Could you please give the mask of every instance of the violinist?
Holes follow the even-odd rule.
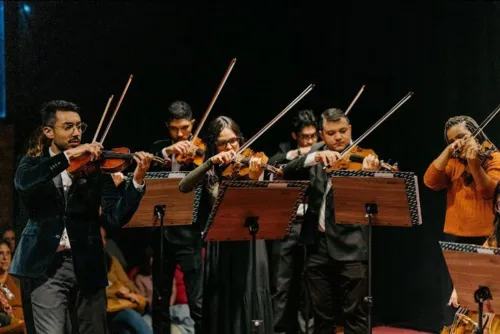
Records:
[[[21,160],[15,174],[14,183],[30,218],[23,232],[9,272],[20,279],[24,313],[28,333],[65,333],[71,325],[77,333],[107,333],[106,300],[107,273],[99,223],[99,206],[111,226],[119,227],[128,223],[138,207],[145,190],[144,176],[154,158],[151,154],[142,152],[134,153],[134,159],[137,164],[132,179],[119,191],[110,176],[97,172],[81,179],[67,172],[71,162],[88,154],[94,160],[99,158],[103,149],[100,143],[81,144],[82,135],[87,125],[81,121],[79,109],[75,104],[64,101],[51,101],[42,107],[42,121],[40,137]]]
[[[424,184],[432,190],[447,190],[447,204],[444,227],[444,241],[481,245],[492,235],[494,218],[492,202],[496,185],[500,177],[500,154],[481,130],[474,139],[473,134],[480,128],[474,119],[467,116],[457,116],[451,118],[446,122],[444,132],[447,146],[437,158],[429,166],[424,176]],[[456,295],[449,277],[445,288],[447,295],[451,295],[448,305],[458,307]],[[449,325],[454,315],[445,309],[444,325]]]
[[[251,327],[250,305],[252,286],[251,257],[252,259],[251,245],[249,241],[228,241],[216,242],[208,241],[205,263],[205,270],[203,320],[204,333],[213,334],[227,333],[236,334],[252,334]],[[200,211],[198,215],[200,219],[207,219],[211,209],[217,197],[219,186],[223,179],[223,171],[220,165],[229,163],[244,142],[239,126],[230,118],[222,116],[212,121],[208,127],[207,150],[207,158],[205,162],[183,178],[179,185],[180,192],[192,192],[199,183],[203,188],[203,194],[200,201]],[[266,246],[264,240],[256,240],[257,299],[256,308],[259,312],[259,319],[263,319],[263,324],[258,333],[263,334],[272,333],[272,305],[269,284],[269,275]],[[249,161],[249,171],[247,177],[254,180],[260,179],[263,175],[263,171],[261,158],[252,157]]]
[[[167,117],[166,124],[170,138],[163,140],[159,140],[153,143],[151,150],[154,154],[168,160],[171,164],[170,170],[174,171],[187,170],[192,170],[193,166],[179,164],[176,159],[177,155],[189,153],[191,145],[189,141],[192,135],[193,126],[195,122],[193,118],[191,106],[187,103],[183,101],[175,101],[169,105],[167,112]]]
[[[276,272],[276,281],[271,274],[272,284],[276,284],[276,290],[273,294],[274,322],[274,333],[296,333],[299,329],[299,325],[305,324],[305,305],[301,305],[301,296],[305,293],[302,280],[303,262],[303,246],[298,242],[305,209],[302,203],[297,211],[297,218],[293,225],[289,236],[284,240],[271,241],[272,245],[272,251],[271,270]],[[300,110],[293,119],[291,135],[293,140],[280,143],[278,152],[270,158],[268,163],[272,165],[282,165],[309,153],[312,146],[317,143],[318,137],[317,120],[312,110]],[[299,314],[298,320],[294,315]]]
[[[307,210],[305,214],[301,234],[302,242],[307,245],[307,258],[305,267],[308,290],[310,294],[314,321],[314,334],[323,334],[335,332],[337,317],[337,310],[341,308],[344,318],[344,333],[353,334],[367,332],[367,308],[363,300],[367,292],[367,227],[363,225],[350,225],[336,224],[333,209],[333,194],[331,181],[324,167],[333,167],[339,163],[340,154],[350,145],[352,128],[349,120],[341,109],[331,108],[322,113],[320,122],[320,136],[323,141],[312,146],[310,153],[288,163],[283,170],[285,179],[293,180],[304,179],[310,180]],[[380,162],[372,150],[363,150],[367,153],[362,160],[361,170],[380,170]],[[342,168],[353,169],[355,165],[347,161]]]
[[[202,241],[200,237],[201,230],[195,223],[182,226],[169,226],[164,228],[164,243],[163,285],[160,281],[160,240],[159,229],[153,238],[153,283],[154,287],[153,310],[153,329],[158,329],[162,321],[165,333],[170,333],[170,315],[169,308],[166,303],[160,308],[158,294],[166,301],[170,300],[176,266],[180,264],[183,274],[191,317],[195,323],[195,330],[198,334],[201,330],[202,302]],[[170,139],[161,140],[154,143],[151,151],[171,161],[170,165],[160,169],[167,171],[189,171],[193,169],[193,164],[182,165],[177,162],[176,155],[187,153],[190,148],[190,140],[194,123],[191,106],[183,101],[175,101],[167,109],[167,126]],[[159,290],[163,286],[163,291]]]
[[[424,183],[432,190],[447,190],[447,204],[444,231],[446,241],[481,245],[493,231],[493,216],[492,200],[497,182],[500,178],[500,154],[482,131],[474,139],[472,135],[479,127],[473,119],[467,116],[457,116],[449,119],[445,125],[445,141],[447,145],[443,151],[429,166],[424,176]],[[481,157],[482,150],[488,157]]]

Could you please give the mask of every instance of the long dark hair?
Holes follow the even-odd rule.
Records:
[[[229,129],[233,131],[238,138],[239,136],[240,145],[244,144],[244,139],[240,128],[236,122],[230,118],[225,116],[219,116],[210,123],[207,129],[207,134],[206,139],[207,147],[206,158],[208,159],[213,156],[217,154],[217,141],[220,134],[224,129]],[[208,185],[209,187],[213,187],[219,180],[222,171],[220,170],[219,166],[214,166],[214,168],[208,172],[207,171]]]

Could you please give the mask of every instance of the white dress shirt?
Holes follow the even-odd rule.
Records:
[[[66,227],[65,227],[63,231],[57,251],[69,250],[71,247]],[[72,184],[72,179],[66,169],[61,174],[63,189],[64,193],[65,191],[66,193]],[[137,184],[133,179],[133,183],[135,187],[138,191],[142,191],[144,187],[144,184],[142,185]],[[49,153],[51,157],[55,155],[49,147]],[[64,152],[63,152],[66,157],[69,161],[68,155]]]
[[[319,231],[324,232],[325,232],[325,218],[326,198],[328,194],[328,193],[332,187],[331,179],[329,178],[328,177],[327,185],[324,194],[321,207],[320,208],[318,226]],[[311,167],[317,164],[316,160],[315,159],[315,153],[317,152],[313,152],[308,154],[304,163],[304,167]],[[353,142],[351,138],[350,144],[351,146]]]
[[[171,171],[180,171],[181,165],[176,160],[175,154],[172,154],[169,156],[166,151],[166,149],[165,147],[162,151],[162,153],[165,159],[171,159]]]

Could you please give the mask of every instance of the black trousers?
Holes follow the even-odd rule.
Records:
[[[314,319],[314,334],[328,334],[335,333],[338,309],[342,310],[344,321],[344,334],[358,334],[367,332],[367,308],[363,298],[367,295],[368,282],[367,277],[367,262],[349,261],[344,262],[335,260],[329,256],[325,237],[323,233],[314,247],[308,247],[308,255],[306,265],[307,282],[311,300]]]
[[[273,261],[277,268],[276,279],[276,290],[273,294],[274,328],[274,333],[296,334],[298,332],[305,332],[307,315],[306,306],[307,298],[305,298],[305,280],[303,280],[305,247],[299,243],[301,228],[301,224],[294,224],[287,239],[275,242],[273,252],[279,261]]]
[[[195,330],[196,334],[202,333],[201,329],[202,309],[203,270],[202,265],[202,246],[182,245],[175,244],[168,242],[165,238],[164,242],[163,275],[163,282],[160,270],[160,262],[159,241],[155,242],[155,249],[153,259],[153,309],[152,313],[153,319],[153,328],[155,333],[160,333],[159,328],[161,322],[163,327],[163,333],[170,334],[170,326],[171,322],[169,308],[173,281],[176,267],[178,263],[182,270],[191,317],[195,323]]]
[[[78,286],[74,273],[71,252],[66,251],[61,253],[56,253],[53,261],[46,273],[37,279],[31,279],[25,278],[21,279],[21,290],[24,316],[28,334],[43,333],[57,334],[70,333],[108,334],[106,307],[106,297],[105,288],[93,289],[84,289]]]

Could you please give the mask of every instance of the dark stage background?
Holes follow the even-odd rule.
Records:
[[[105,143],[106,147],[127,146],[134,150],[147,149],[152,142],[165,136],[164,115],[168,102],[179,99],[189,101],[200,119],[232,57],[237,57],[238,61],[208,120],[220,115],[230,116],[240,124],[246,136],[250,137],[286,106],[312,81],[317,87],[292,111],[255,143],[254,149],[262,149],[270,155],[277,149],[278,141],[288,140],[291,115],[299,108],[312,108],[318,114],[328,107],[346,108],[362,85],[366,83],[366,90],[350,114],[355,138],[360,135],[382,116],[411,89],[416,95],[362,143],[362,147],[371,147],[382,157],[398,161],[402,170],[414,171],[421,179],[428,165],[444,149],[443,124],[450,116],[461,114],[471,115],[481,122],[499,103],[500,12],[493,2],[437,2],[409,5],[375,2],[356,4],[350,2],[300,5],[238,4],[197,4],[189,2],[32,2],[30,15],[19,11],[20,3],[6,2],[8,121],[16,125],[16,146],[20,155],[27,136],[38,124],[38,107],[42,102],[53,99],[75,100],[83,108],[85,120],[91,125],[86,135],[91,139],[110,93],[119,96],[130,73],[134,73],[134,79]],[[424,225],[416,228],[377,229],[375,241],[375,314],[378,322],[435,331],[439,329],[441,307],[449,298],[440,290],[446,271],[437,241],[441,236],[445,206],[445,193],[433,193],[420,183]],[[128,255],[135,259],[134,251],[148,242],[146,231],[139,241],[137,231],[125,230],[117,236]],[[498,145],[500,121],[496,120],[485,130]],[[22,214],[16,217],[16,228],[22,229]]]

